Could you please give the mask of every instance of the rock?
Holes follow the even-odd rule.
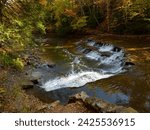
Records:
[[[54,68],[56,65],[55,64],[51,64],[45,63],[46,64],[42,64],[41,67],[50,68]]]
[[[86,106],[91,108],[95,110],[97,111],[95,112],[108,113],[126,113],[131,112],[133,113],[138,112],[132,108],[131,107],[127,108],[123,106],[119,106],[114,104],[109,103],[101,99],[94,97],[89,97],[86,93],[82,91],[83,92],[74,95],[70,97],[69,102],[70,103],[75,102],[79,100],[83,102]]]
[[[60,104],[60,101],[58,100],[54,102],[49,105],[48,106],[49,109],[53,108]]]
[[[49,110],[54,108],[55,110],[55,106],[56,107],[60,104],[60,100],[59,102],[58,100],[50,104],[39,105],[37,108],[37,111],[35,112],[45,112],[49,111]]]
[[[136,65],[132,62],[126,62],[125,65],[127,66],[132,65]]]
[[[113,104],[108,103],[100,99],[93,97],[89,97],[91,98],[86,98],[85,103],[87,105],[93,108],[98,112],[103,112],[101,113],[108,112],[115,112],[115,110],[113,109],[115,105]]]
[[[27,60],[26,65],[32,65],[32,64],[29,60],[28,62]]]
[[[37,79],[32,79],[31,82],[36,85],[39,84],[39,80]]]
[[[40,64],[40,57],[39,57],[35,54],[31,53],[33,54],[27,54],[23,56],[23,59],[26,65],[30,65],[35,66],[38,64]]]
[[[103,57],[110,57],[112,54],[109,52],[102,52],[101,55]]]
[[[30,84],[22,85],[22,89],[27,90],[28,89],[32,89],[34,86],[32,83]]]
[[[93,41],[92,38],[89,38],[88,37],[87,42],[92,42]]]
[[[121,110],[125,107],[121,106],[120,106],[112,104],[107,108],[107,112],[110,113],[121,113]]]
[[[82,52],[85,54],[86,54],[92,51],[91,49],[86,49]]]
[[[117,52],[121,51],[121,48],[117,47],[114,47],[112,51]]]
[[[0,64],[0,68],[4,68],[4,65]]]
[[[31,81],[33,80],[37,80],[41,79],[42,75],[42,73],[38,71],[34,72],[32,72],[31,77],[32,78]]]
[[[42,112],[49,107],[48,106],[47,104],[45,105],[40,106],[37,108],[37,112]]]
[[[104,45],[104,43],[100,41],[98,43],[97,41],[94,45],[94,46],[99,48],[100,47]]]
[[[72,96],[70,96],[69,101],[69,103],[72,103],[76,101],[76,100],[80,100],[85,101],[87,97],[88,99],[89,96],[83,91],[80,93],[78,93]]]
[[[136,113],[138,112],[134,109],[130,107],[126,108],[121,109],[121,111],[119,112],[124,113]]]

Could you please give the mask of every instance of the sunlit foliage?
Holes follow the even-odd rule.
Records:
[[[72,33],[79,31],[82,32],[86,28],[92,27],[99,29],[101,32],[125,34],[150,34],[150,4],[149,0],[0,0],[0,54],[3,50],[7,54],[1,57],[11,60],[7,57],[9,56],[13,59],[16,59],[20,57],[12,57],[20,50],[22,50],[29,45],[33,44],[34,34],[38,34],[42,35],[49,31],[53,31],[59,34],[63,34],[64,35]]]

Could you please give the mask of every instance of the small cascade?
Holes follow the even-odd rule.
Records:
[[[65,70],[64,74],[50,79],[41,86],[43,88],[47,91],[52,91],[58,89],[70,87],[79,87],[83,86],[88,83],[97,81],[98,80],[110,77],[123,72],[125,71],[124,66],[125,66],[126,58],[123,49],[122,49],[111,44],[106,43],[102,42],[97,42],[93,40],[87,40],[81,43],[79,41],[76,45],[75,43],[76,48],[73,53],[68,50],[64,49],[63,51],[69,62],[66,62],[66,64],[69,64],[70,68],[67,72]]]
[[[46,90],[46,91],[50,91],[62,88],[71,87],[80,87],[90,82],[92,82],[96,81],[100,79],[108,78],[109,77],[113,75],[109,74],[110,75],[106,74],[108,75],[101,74],[97,72],[84,71],[82,72],[69,74],[68,76],[60,77],[58,77],[52,80],[50,80],[47,82],[42,86],[40,86]]]

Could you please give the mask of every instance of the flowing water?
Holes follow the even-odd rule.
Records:
[[[67,103],[69,96],[84,90],[88,95],[100,98],[112,103],[119,104],[132,107],[140,112],[150,112],[150,45],[147,40],[143,41],[143,39],[128,39],[109,37],[93,37],[97,40],[93,40],[86,38],[73,38],[68,40],[60,39],[52,39],[47,47],[43,47],[43,52],[41,55],[43,59],[47,62],[51,61],[51,62],[55,63],[55,66],[51,68],[41,68],[37,69],[43,73],[42,83],[39,88],[34,88],[33,93],[37,96],[43,101],[48,102],[59,100],[63,103]],[[134,63],[135,65],[131,64]]]

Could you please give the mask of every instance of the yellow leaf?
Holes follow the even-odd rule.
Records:
[[[39,0],[39,3],[44,6],[47,4],[47,0]]]
[[[0,88],[0,94],[3,93],[5,93],[6,92],[4,88]]]

